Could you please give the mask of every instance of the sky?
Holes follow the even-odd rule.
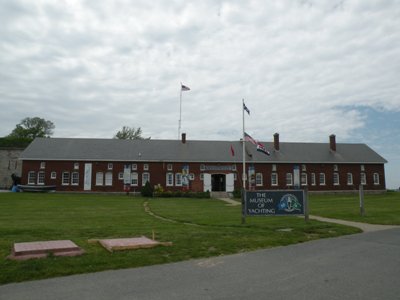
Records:
[[[182,93],[182,132],[187,132],[187,140],[240,140],[242,133],[242,98],[251,112],[246,118],[246,131],[260,141],[272,141],[274,132],[279,132],[281,142],[329,142],[329,134],[335,134],[338,143],[365,143],[386,159],[387,188],[400,187],[400,0],[290,0],[268,1],[260,0],[204,1],[68,0],[44,1],[0,0],[0,136],[7,136],[24,117],[40,117],[55,123],[54,137],[78,137],[111,138],[124,126],[141,127],[144,137],[155,139],[177,139],[181,82],[191,89]]]

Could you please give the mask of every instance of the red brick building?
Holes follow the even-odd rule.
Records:
[[[164,190],[221,191],[231,192],[242,187],[242,141],[189,141],[183,133],[182,140],[128,140],[106,139],[52,138],[36,138],[21,155],[22,165],[22,184],[36,186],[55,186],[57,191],[104,192],[124,192],[124,184],[129,184],[131,191],[139,191],[148,180],[152,185],[161,185]],[[289,189],[306,187],[311,191],[344,191],[355,190],[362,184],[365,190],[381,191],[386,189],[384,165],[387,161],[365,144],[336,143],[335,135],[330,136],[329,143],[288,143],[279,141],[279,135],[275,134],[273,143],[265,142],[265,147],[272,152],[270,156],[258,152],[252,144],[245,142],[247,188],[256,190],[275,189]]]

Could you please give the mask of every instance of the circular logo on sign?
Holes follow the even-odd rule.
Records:
[[[279,204],[278,205],[278,210],[282,210],[290,213],[296,211],[301,211],[301,207],[302,207],[296,196],[292,194],[285,194],[280,200]]]

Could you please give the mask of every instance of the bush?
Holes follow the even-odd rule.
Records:
[[[240,199],[241,197],[241,190],[235,189],[233,192],[233,197],[236,198]]]
[[[210,198],[210,193],[209,191],[205,192],[200,192],[182,191],[156,191],[154,194],[155,197],[166,198],[172,198],[170,197],[179,198]]]
[[[147,181],[145,185],[142,189],[141,191],[141,195],[144,197],[153,197],[153,189],[149,181]]]

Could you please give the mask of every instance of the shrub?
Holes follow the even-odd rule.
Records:
[[[153,189],[149,181],[147,181],[145,185],[142,189],[141,191],[141,195],[144,197],[153,197]]]

